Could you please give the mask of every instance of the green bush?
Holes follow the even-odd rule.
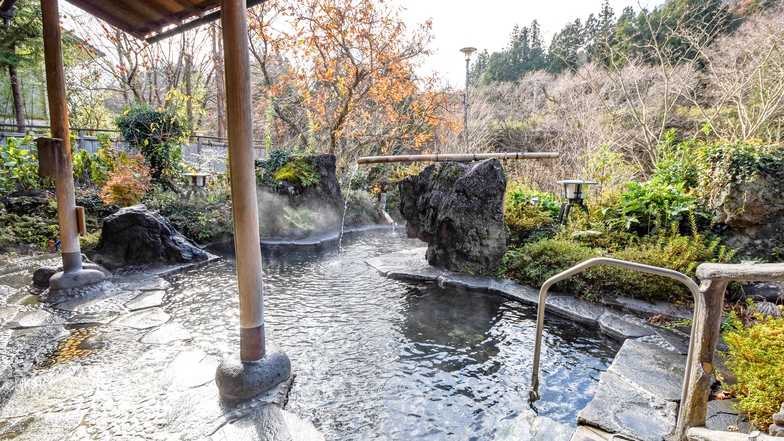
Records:
[[[737,378],[735,390],[739,399],[738,408],[748,416],[751,422],[765,428],[772,423],[772,415],[777,412],[784,399],[784,319],[764,318],[758,316],[758,324],[749,328],[737,328],[723,335],[728,346],[727,365]]]
[[[560,210],[561,203],[550,194],[534,190],[523,184],[510,184],[506,194],[505,209],[505,221],[510,241],[513,245],[517,245],[553,236],[556,232],[555,221]]]
[[[8,137],[0,147],[0,193],[36,187],[40,186],[41,182],[38,173],[37,146],[32,137],[29,135],[23,138],[18,138]]]
[[[189,239],[199,242],[220,241],[226,240],[233,235],[232,208],[227,186],[221,183],[212,183],[203,198],[192,197],[186,201],[174,194],[157,189],[151,192],[143,201],[149,210],[157,212],[171,223],[173,227]]]
[[[375,223],[379,222],[381,218],[381,213],[377,196],[369,192],[361,190],[353,190],[346,193],[346,209],[344,223],[347,225],[353,225]]]
[[[151,168],[153,180],[161,181],[162,177],[172,178],[178,176],[181,166],[181,144],[187,140],[188,129],[173,110],[159,110],[147,105],[135,105],[126,109],[123,114],[115,119],[115,123],[122,133],[125,140],[131,147],[139,150]]]
[[[608,257],[666,268],[681,272],[694,279],[696,266],[704,262],[726,262],[734,255],[719,244],[718,239],[710,240],[698,233],[688,236],[681,236],[674,227],[669,230],[662,230],[654,236],[618,244],[605,248],[586,246],[566,232],[559,233],[555,238],[526,244],[519,248],[507,251],[502,264],[501,275],[534,286],[540,286],[550,277],[593,257]],[[679,282],[659,276],[655,276],[609,266],[595,266],[556,284],[556,289],[588,298],[596,298],[606,293],[647,300],[663,300],[678,303],[692,303],[691,292]]]
[[[598,257],[599,253],[595,249],[583,246],[572,240],[560,238],[552,238],[526,244],[518,249],[511,249],[507,252],[502,260],[501,275],[523,283],[539,287],[549,278],[577,264],[594,257]],[[561,291],[581,294],[586,293],[589,287],[584,276],[574,276],[558,283],[554,288]]]
[[[608,227],[622,231],[632,232],[640,236],[657,233],[658,225],[668,229],[671,224],[676,224],[682,232],[686,232],[690,229],[689,214],[692,213],[702,218],[710,218],[698,202],[697,196],[691,191],[685,189],[684,183],[669,184],[655,177],[647,182],[626,184],[627,190],[622,193],[616,206],[604,211]]]
[[[306,187],[320,183],[320,176],[315,165],[305,157],[298,156],[291,159],[284,165],[275,171],[273,179],[277,182],[286,181],[297,186]]]

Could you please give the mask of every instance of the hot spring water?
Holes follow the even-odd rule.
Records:
[[[458,290],[445,290],[431,284],[413,284],[383,278],[363,261],[379,255],[423,245],[418,240],[406,239],[403,232],[377,231],[346,236],[339,247],[264,250],[265,312],[268,343],[282,347],[291,359],[296,379],[286,408],[312,423],[329,439],[444,439],[470,439],[515,438],[540,418],[565,429],[575,428],[577,412],[592,398],[600,373],[606,369],[620,345],[603,338],[598,331],[550,316],[546,321],[540,392],[542,397],[532,410],[527,400],[531,376],[536,309],[495,296]],[[228,257],[222,261],[171,277],[172,286],[167,293],[163,308],[192,333],[194,345],[217,356],[238,345],[238,303],[234,260]]]

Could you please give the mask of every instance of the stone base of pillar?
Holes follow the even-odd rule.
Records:
[[[242,362],[238,353],[225,360],[218,366],[215,379],[221,396],[229,400],[242,400],[254,397],[273,388],[288,379],[291,374],[291,362],[287,355],[280,350],[268,346],[266,354],[262,359],[254,362]]]
[[[102,282],[106,279],[106,275],[102,272],[96,269],[89,269],[85,268],[77,271],[67,272],[56,272],[49,280],[50,291],[55,291],[83,287],[97,284]]]

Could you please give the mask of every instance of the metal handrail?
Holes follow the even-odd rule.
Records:
[[[546,298],[547,291],[554,284],[586,269],[598,265],[609,265],[656,275],[665,276],[680,281],[689,288],[695,298],[695,310],[698,310],[698,303],[701,297],[698,285],[689,277],[679,272],[673,270],[610,258],[593,258],[560,273],[546,280],[540,289],[537,322],[537,326],[532,379],[532,389],[530,393],[530,402],[539,400],[538,389],[538,376]],[[681,403],[685,403],[690,375],[693,353],[694,339],[690,339],[681,398]],[[680,420],[685,407],[681,405],[679,411],[678,419]],[[692,322],[692,332],[694,329],[694,322]]]

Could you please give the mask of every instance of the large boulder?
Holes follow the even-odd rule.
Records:
[[[455,271],[476,271],[491,270],[498,265],[506,250],[506,238],[504,218],[504,198],[506,179],[500,161],[492,159],[472,164],[448,162],[429,166],[418,175],[408,177],[399,182],[400,198],[399,210],[408,223],[406,229],[408,237],[416,237],[428,244],[426,258],[430,264]]]
[[[308,185],[284,180],[277,182],[275,187],[261,187],[259,205],[264,208],[260,211],[261,233],[266,236],[277,236],[298,238],[340,228],[345,206],[336,172],[336,156],[329,154],[304,156],[304,159],[315,167],[319,183]]]
[[[159,263],[180,263],[206,261],[209,256],[194,243],[180,234],[158,213],[149,212],[144,205],[134,205],[120,210],[104,219],[101,235],[96,249],[95,262],[111,270],[126,266]]]
[[[725,224],[731,227],[746,228],[752,228],[764,226],[775,220],[784,216],[784,191],[779,180],[761,174],[748,182],[735,183],[728,185],[724,188],[711,200],[711,204],[716,208],[716,222]]]

